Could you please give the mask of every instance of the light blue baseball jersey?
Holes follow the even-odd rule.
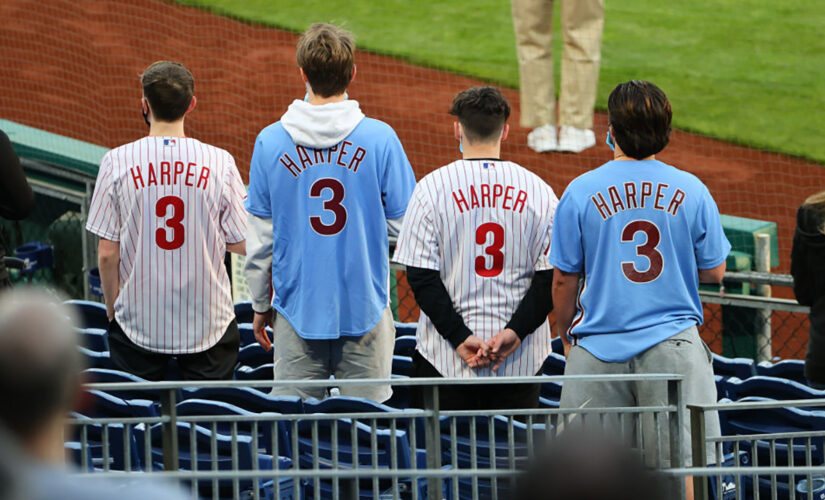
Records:
[[[272,305],[293,327],[300,336],[307,339],[333,339],[342,336],[361,336],[374,328],[388,304],[389,266],[387,220],[403,216],[415,185],[415,177],[398,137],[389,125],[365,117],[344,140],[326,150],[297,146],[279,121],[263,129],[256,141],[250,168],[250,182],[246,210],[254,216],[273,219],[273,241],[272,277],[274,293]]]
[[[656,160],[640,161],[612,161],[575,179],[566,189],[556,211],[550,258],[551,265],[563,271],[583,273],[584,279],[578,295],[576,316],[568,333],[576,337],[579,345],[601,360],[612,362],[625,361],[691,326],[701,324],[703,320],[702,306],[698,293],[698,269],[710,269],[724,263],[731,247],[723,232],[717,207],[706,186],[693,175]]]

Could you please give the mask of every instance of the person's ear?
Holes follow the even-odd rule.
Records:
[[[458,121],[454,121],[454,136],[457,141],[461,142],[462,136],[462,130],[461,125]]]
[[[151,108],[149,107],[147,99],[145,97],[141,97],[141,109],[144,115],[148,115],[150,112]]]
[[[357,72],[357,65],[354,64],[353,67],[353,71],[352,76],[350,82],[350,84],[355,81]]]
[[[196,96],[193,95],[186,113],[187,114],[193,111],[195,108],[197,104],[197,100]]]
[[[502,142],[506,140],[509,134],[509,124],[505,123],[503,126],[501,136],[501,140]]]
[[[306,84],[308,84],[308,79],[303,69],[304,68],[299,67],[299,71],[303,82]]]

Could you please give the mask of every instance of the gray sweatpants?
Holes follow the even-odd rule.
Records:
[[[686,404],[715,404],[717,399],[711,352],[699,335],[696,327],[691,327],[669,338],[625,362],[607,362],[600,360],[580,346],[573,346],[567,360],[565,375],[586,375],[668,373],[683,375],[682,390]],[[641,382],[602,382],[566,381],[563,386],[560,402],[560,408],[604,407],[662,406],[668,404],[666,383],[661,381]],[[641,424],[642,445],[647,463],[652,466],[658,465],[669,466],[669,436],[667,418],[659,418],[658,427],[652,414],[644,413]],[[681,446],[685,465],[691,465],[690,422],[687,410],[683,417],[684,440]],[[710,411],[706,418],[706,428],[709,438],[721,435],[718,414]],[[638,442],[637,426],[628,418],[620,432]],[[707,455],[708,463],[714,463],[715,457],[713,446],[709,446]],[[618,420],[611,417],[604,423],[618,429]],[[661,464],[657,464],[657,457],[662,459]],[[662,445],[657,449],[656,442]]]
[[[286,319],[279,314],[275,320],[273,348],[274,354],[274,380],[324,380],[332,376],[339,379],[374,378],[388,379],[391,377],[395,332],[391,310],[386,307],[379,322],[373,330],[359,337],[341,337],[337,339],[321,340],[310,340],[300,337]],[[367,398],[379,402],[389,399],[392,394],[390,386],[386,384],[380,385],[344,386],[340,388],[341,395]],[[286,395],[297,395],[305,399],[310,398],[323,399],[326,395],[326,387],[307,388],[287,387],[283,386],[274,388],[272,394],[277,396]]]

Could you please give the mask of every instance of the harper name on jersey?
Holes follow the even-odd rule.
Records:
[[[459,212],[463,213],[466,210],[470,210],[478,208],[500,208],[519,212],[523,213],[527,199],[527,192],[523,190],[510,185],[505,186],[501,184],[481,184],[477,186],[473,185],[468,186],[469,201],[463,190],[459,188],[451,193]]]
[[[163,186],[176,185],[180,182],[189,187],[195,187],[201,189],[206,189],[210,174],[210,169],[205,166],[201,166],[198,172],[198,165],[194,163],[188,163],[184,168],[184,163],[180,161],[171,162],[167,161],[163,161],[159,163],[159,168],[156,170],[153,163],[149,162],[145,170],[147,171],[147,179],[144,183],[143,171],[142,167],[137,165],[129,169],[136,191],[148,186],[155,186],[159,185]]]
[[[299,174],[316,165],[326,165],[332,167],[338,166],[343,167],[355,174],[368,151],[364,148],[356,145],[349,141],[345,140],[338,144],[326,149],[316,149],[295,145],[295,154],[298,159],[297,163],[286,151],[279,159],[279,163],[289,171],[294,178],[298,178]]]
[[[665,211],[672,216],[676,216],[678,210],[685,200],[685,193],[682,189],[674,188],[669,192],[670,185],[658,182],[654,191],[654,183],[649,181],[625,182],[620,190],[616,185],[611,185],[606,188],[606,196],[600,191],[590,197],[604,221],[618,213],[627,210],[651,208],[657,210]],[[669,201],[663,203],[665,199]]]

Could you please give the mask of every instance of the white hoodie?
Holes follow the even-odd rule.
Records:
[[[283,127],[297,145],[319,149],[326,149],[339,143],[353,131],[365,116],[356,100],[350,100],[320,105],[313,105],[305,101],[295,99],[280,120]]]

